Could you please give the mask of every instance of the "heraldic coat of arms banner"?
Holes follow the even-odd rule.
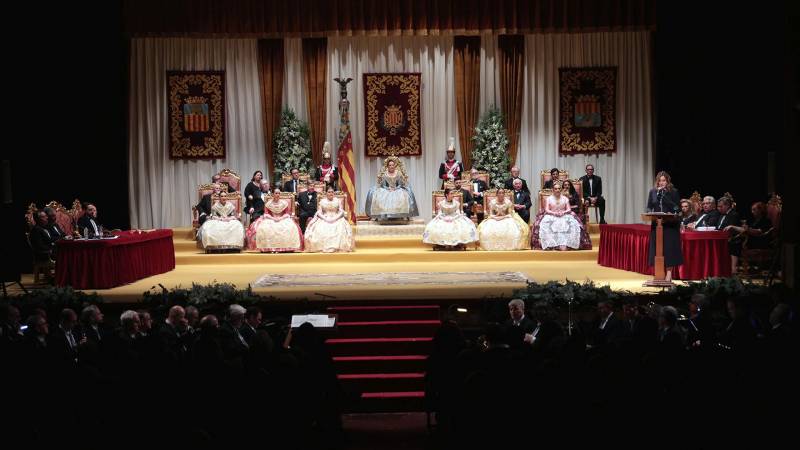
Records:
[[[170,159],[225,159],[225,126],[224,71],[167,71],[167,90],[170,145]]]
[[[600,153],[616,152],[616,83],[617,67],[608,68],[560,68],[560,146],[559,150],[561,154]]]
[[[368,73],[363,75],[365,91],[366,143],[366,157],[393,156],[418,156],[422,155],[420,118],[421,80],[421,73]]]

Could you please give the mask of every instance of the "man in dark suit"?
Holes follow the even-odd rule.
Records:
[[[545,189],[553,189],[554,180],[555,181],[560,179],[560,173],[558,169],[559,168],[552,168],[550,172],[550,179],[545,182],[542,188]]]
[[[624,336],[624,326],[620,319],[616,317],[611,301],[603,300],[598,303],[597,309],[599,317],[599,323],[595,329],[594,346],[600,348],[615,347],[619,345]]]
[[[199,203],[196,208],[198,212],[198,221],[201,226],[211,214],[212,200],[212,196],[220,194],[221,187],[218,183],[214,183],[213,192],[204,195],[201,199]]]
[[[293,167],[290,172],[292,178],[286,182],[284,184],[282,191],[285,192],[291,192],[296,194],[299,193],[300,186],[299,173],[299,169]]]
[[[563,330],[559,324],[555,321],[556,313],[546,302],[537,302],[533,308],[533,313],[536,325],[533,331],[529,334],[525,335],[524,342],[529,343],[534,351],[539,352],[546,350],[553,340],[563,336]]]
[[[741,226],[740,218],[736,210],[732,209],[732,202],[730,198],[723,196],[717,201],[717,210],[719,213],[719,219],[716,225],[716,230],[725,230],[729,226]]]
[[[46,207],[43,209],[46,214],[48,219],[47,229],[50,233],[53,240],[56,241],[65,238],[66,236],[65,232],[62,230],[56,221],[57,216],[56,211],[50,207]]]
[[[43,210],[36,213],[36,224],[30,233],[29,238],[34,255],[35,260],[38,262],[52,261],[53,257],[52,253],[55,247],[55,241],[48,228],[48,221],[46,213]]]
[[[504,333],[506,337],[506,341],[513,347],[518,348],[522,346],[525,342],[526,336],[533,332],[537,325],[529,318],[525,315],[525,304],[523,300],[519,299],[512,299],[508,304],[510,319],[504,323]]]
[[[60,323],[48,337],[48,346],[56,364],[62,369],[74,368],[77,363],[78,351],[78,345],[82,342],[74,336],[73,331],[77,323],[77,315],[74,310],[66,308],[61,311]]]
[[[470,191],[463,187],[463,183],[459,182],[460,190],[462,194],[462,209],[464,213],[467,217],[471,217],[472,213],[472,208],[475,203],[475,200]]]
[[[244,317],[246,312],[245,308],[237,304],[232,304],[228,310],[228,319],[220,328],[219,332],[220,342],[226,360],[241,362],[241,360],[249,350],[249,345],[240,331],[244,322]]]
[[[93,342],[98,345],[101,345],[105,337],[105,333],[102,327],[104,320],[104,316],[100,309],[95,304],[84,307],[81,313],[81,329],[82,337],[85,337],[89,341]]]
[[[483,205],[483,192],[489,189],[489,188],[486,182],[478,177],[479,173],[477,169],[473,168],[470,172],[471,177],[468,183],[472,184],[471,189],[471,196],[474,204]],[[469,215],[471,216],[471,212]]]
[[[179,369],[186,360],[188,354],[190,334],[187,331],[188,327],[188,323],[185,316],[185,310],[182,306],[177,305],[170,307],[167,318],[157,331],[156,339],[157,343],[156,347],[159,354],[159,365],[167,365],[162,369],[171,370]]]
[[[526,193],[530,194],[530,192],[526,180],[520,178],[520,170],[516,165],[510,169],[511,174],[511,178],[505,181],[504,188],[508,191],[513,190],[513,181],[519,179],[522,183],[522,191],[526,192]]]
[[[90,237],[100,237],[103,233],[101,232],[102,226],[97,219],[97,207],[92,203],[86,203],[84,207],[85,214],[77,221],[78,229],[81,236]]]
[[[586,174],[579,179],[582,184],[583,201],[586,206],[595,206],[599,208],[600,224],[605,224],[604,216],[605,210],[605,201],[602,195],[602,179],[598,176],[594,175],[594,169],[593,165],[589,164],[585,167]]]
[[[703,209],[698,219],[695,223],[688,225],[689,228],[708,227],[716,227],[720,219],[720,215],[716,207],[716,202],[714,197],[710,196],[703,197],[702,206]]]
[[[514,207],[516,211],[525,222],[526,224],[529,223],[530,217],[530,209],[532,205],[529,193],[522,191],[522,179],[516,179],[513,183],[513,191],[511,194],[514,203]]]
[[[253,340],[262,321],[262,313],[259,307],[248,307],[246,311],[244,321],[240,329],[240,334],[244,337],[246,342],[251,345]]]
[[[307,191],[300,193],[298,198],[299,208],[299,215],[301,230],[305,233],[307,221],[315,215],[317,211],[317,194],[313,184],[309,184]]]

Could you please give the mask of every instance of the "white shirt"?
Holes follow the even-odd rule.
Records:
[[[604,330],[605,327],[608,321],[613,314],[613,312],[611,312],[604,320],[601,324],[599,328],[600,330]]]
[[[589,186],[589,196],[591,197],[595,196],[593,194],[593,178],[588,178]]]

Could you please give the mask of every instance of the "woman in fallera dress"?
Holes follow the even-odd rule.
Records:
[[[282,199],[280,189],[275,188],[269,201],[264,205],[264,214],[251,224],[247,232],[249,248],[258,250],[262,252],[294,252],[303,250],[303,237],[302,232],[292,213],[293,210],[291,200]]]
[[[412,190],[400,159],[394,156],[389,156],[384,162],[383,168],[377,178],[377,184],[370,189],[367,195],[365,209],[368,216],[372,219],[383,220],[388,219],[409,218],[418,216],[418,207]]]
[[[454,198],[454,191],[449,188],[445,190],[445,198],[438,202],[437,207],[437,214],[427,225],[423,234],[423,242],[427,244],[433,244],[435,249],[438,246],[452,248],[457,247],[462,248],[467,244],[477,241],[477,230],[474,224],[463,212],[460,202]]]
[[[319,201],[319,206],[315,215],[308,223],[305,235],[305,247],[307,252],[350,252],[354,250],[355,244],[352,229],[345,215],[345,211],[339,199],[335,197],[334,187],[328,186],[325,197]]]
[[[553,184],[553,193],[546,198],[543,213],[538,215],[534,223],[532,245],[533,249],[556,249],[560,250],[575,249],[591,249],[591,242],[588,235],[576,213],[571,209],[570,198],[562,191],[564,187],[561,182],[557,181]]]
[[[212,206],[210,215],[201,228],[199,233],[201,237],[201,241],[204,248],[207,252],[211,250],[240,249],[243,247],[245,231],[240,219],[241,214],[237,211],[232,203],[227,202],[227,195],[224,191],[219,194],[219,200]]]
[[[487,206],[486,217],[478,227],[480,247],[485,250],[520,250],[529,248],[529,227],[515,211],[513,203],[506,197],[504,189],[497,189],[495,198],[490,200]]]

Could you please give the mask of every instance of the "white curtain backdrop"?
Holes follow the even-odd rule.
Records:
[[[638,223],[646,204],[647,194],[654,177],[652,142],[652,106],[651,99],[650,34],[646,32],[620,32],[614,33],[558,34],[526,35],[525,94],[522,115],[520,146],[517,162],[533,193],[540,189],[539,170],[556,167],[568,170],[572,179],[585,174],[585,164],[590,163],[595,166],[595,174],[603,178],[603,195],[606,199],[606,220],[615,223]],[[589,67],[593,66],[617,66],[617,152],[611,155],[587,156],[560,156],[558,152],[559,134],[559,67]]]
[[[491,107],[494,106],[501,107],[501,99],[499,83],[499,67],[496,63],[496,59],[498,44],[498,39],[497,35],[486,34],[481,36],[480,66],[480,84],[479,107],[479,118]]]
[[[131,227],[136,228],[173,227],[189,226],[191,222],[191,206],[197,203],[197,185],[210,181],[210,177],[224,168],[230,168],[242,176],[244,185],[255,170],[266,170],[257,60],[257,41],[252,39],[234,39],[216,40],[210,39],[134,38],[131,43],[129,126],[129,192]],[[226,158],[222,160],[182,161],[169,159],[168,142],[166,91],[166,74],[167,70],[225,70],[226,96]]]
[[[285,66],[283,89],[283,106],[288,107],[294,110],[298,118],[304,121],[308,122],[308,113],[305,83],[303,68],[302,38],[285,38],[284,52]]]
[[[338,114],[339,88],[331,79],[341,76],[355,79],[348,86],[350,105],[350,117],[356,170],[357,210],[363,212],[367,192],[376,182],[376,177],[382,166],[384,158],[365,158],[365,127],[363,74],[374,72],[421,72],[422,94],[421,115],[423,156],[401,158],[405,166],[419,206],[420,218],[431,219],[431,192],[441,187],[438,177],[438,165],[444,158],[449,136],[455,137],[457,148],[461,148],[457,132],[453,78],[453,37],[333,37],[328,39],[328,77],[331,81],[328,90],[327,139],[335,150],[338,144],[339,119]]]

